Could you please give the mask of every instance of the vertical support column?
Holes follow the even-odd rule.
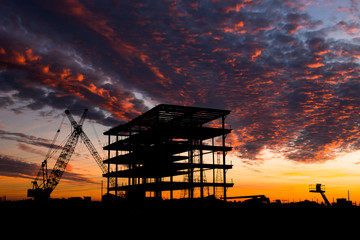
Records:
[[[223,155],[223,164],[224,168],[223,169],[223,181],[224,187],[223,194],[223,198],[225,202],[227,201],[226,196],[226,169],[225,167],[226,163],[226,159],[225,142],[225,135],[223,131],[222,138]],[[225,116],[222,116],[222,129],[225,130]]]
[[[170,176],[170,183],[171,187],[170,192],[170,198],[172,201],[173,197],[173,176]]]
[[[215,167],[213,167],[213,195],[215,196],[216,192],[215,181],[216,179],[215,176],[216,178],[215,173]],[[214,148],[214,138],[213,136],[212,141],[212,164],[215,165],[215,152],[213,146]]]
[[[118,196],[118,178],[116,174],[115,181],[115,196]],[[118,134],[117,132],[116,137],[116,142],[117,142],[119,141]],[[116,172],[118,172],[118,165],[116,162]],[[118,155],[118,149],[116,149],[116,158]]]
[[[189,151],[190,151],[189,154],[190,169],[189,182],[189,198],[192,199],[193,199],[194,195],[194,187],[193,183],[194,179],[194,170],[193,166],[194,160],[194,139],[190,138],[189,140],[188,138],[189,148],[190,146]],[[192,114],[190,114],[190,125],[193,126],[193,123]]]
[[[137,179],[136,183],[137,185],[141,185],[141,180],[142,180],[141,176],[138,176]],[[142,195],[140,196],[145,198],[145,190],[140,190],[141,193],[138,194],[140,194]],[[140,125],[139,123],[138,130],[137,134],[140,135],[141,133],[141,123]],[[141,164],[137,163],[136,167],[139,169],[141,166]],[[138,146],[138,142],[137,142],[135,143],[134,144],[134,145]]]
[[[155,196],[157,198],[162,198],[162,193],[161,188],[160,186],[162,181],[161,177],[157,177],[156,176],[155,181],[157,184],[156,183]]]
[[[129,143],[130,147],[129,151],[130,149],[129,153],[132,153],[132,149],[133,145],[131,139],[132,131],[130,126],[129,133]],[[133,176],[131,177],[129,177],[129,185],[134,185],[135,185],[135,177]],[[130,163],[129,165],[129,169],[133,169],[135,168],[135,164],[134,163]],[[130,178],[131,180],[131,184],[130,183]]]
[[[204,198],[204,180],[203,173],[204,175],[203,169],[203,165],[202,167],[203,161],[203,156],[202,145],[202,141],[200,138],[199,142],[200,152],[199,150],[200,157],[199,155],[200,159],[200,198]]]
[[[193,165],[192,167],[193,161],[193,149],[190,149],[188,154],[189,156],[190,169],[189,174],[189,180],[188,178],[189,184],[189,198],[192,199],[193,197]],[[193,140],[192,139],[188,139],[190,140],[188,141],[190,146],[194,145],[193,144]]]
[[[107,194],[109,194],[110,180],[110,178],[108,174],[107,181]],[[108,145],[109,145],[111,144],[110,139],[111,141],[110,135],[109,133],[108,138]],[[110,173],[110,163],[108,163],[108,168],[107,172]],[[108,159],[110,159],[110,148],[108,151]]]
[[[131,158],[128,164],[128,170],[131,170],[132,168]],[[128,186],[132,185],[131,184],[131,178],[132,177],[128,176]],[[128,136],[130,139],[131,134],[131,130],[129,130],[129,134]],[[129,155],[131,152],[131,148],[129,152],[128,150]]]
[[[154,193],[155,193],[155,198],[158,198],[159,196],[158,195],[159,194],[158,192],[157,189],[155,189]],[[157,184],[155,186],[157,186],[158,185],[158,178],[157,177],[155,177],[155,183]],[[155,188],[156,188],[156,187]]]

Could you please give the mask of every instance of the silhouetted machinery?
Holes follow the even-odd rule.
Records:
[[[249,204],[247,205],[257,206],[265,204],[270,204],[270,200],[264,195],[250,195],[248,196],[241,196],[227,197],[227,199],[248,199],[244,201],[246,202],[245,203]]]
[[[54,147],[55,141],[60,131],[61,126],[62,122],[61,123],[45,159],[42,163],[39,171],[34,181],[32,181],[32,189],[28,189],[28,193],[27,196],[36,199],[47,199],[58,184],[75,149],[75,148],[80,136],[84,143],[90,152],[101,169],[103,173],[107,173],[108,169],[102,161],[101,157],[96,150],[96,149],[82,129],[83,124],[88,110],[86,108],[83,113],[79,122],[77,123],[74,119],[72,115],[69,110],[66,110],[65,113],[71,123],[73,130],[70,136],[67,140],[56,162],[54,167],[48,176],[47,161],[51,156],[51,152]]]
[[[317,185],[311,184],[313,185],[309,185],[309,192],[313,192],[320,193],[323,198],[326,205],[327,206],[331,206],[331,205],[326,196],[325,195],[325,185],[319,184],[315,184]]]

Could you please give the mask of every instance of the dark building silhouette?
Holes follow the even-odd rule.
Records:
[[[110,129],[104,133],[108,138],[108,145],[103,148],[108,151],[108,159],[104,161],[108,168],[108,173],[103,175],[107,180],[107,196],[113,194],[117,196],[123,194],[128,199],[143,199],[147,197],[162,198],[165,191],[169,199],[178,198],[202,198],[213,195],[226,200],[226,188],[234,186],[226,178],[226,172],[233,167],[226,160],[226,153],[232,149],[226,142],[226,136],[231,132],[231,128],[226,128],[225,119],[230,112],[229,110],[224,110],[161,104],[128,122]]]

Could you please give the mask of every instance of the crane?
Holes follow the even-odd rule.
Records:
[[[46,199],[50,198],[50,195],[55,188],[58,184],[65,170],[67,165],[70,160],[80,136],[88,149],[98,165],[104,174],[108,173],[108,169],[103,162],[101,157],[92,143],[88,137],[83,130],[82,127],[88,110],[85,109],[79,121],[80,122],[76,122],[69,110],[66,110],[65,113],[69,120],[73,128],[73,130],[71,134],[67,140],[50,174],[47,174],[47,161],[51,154],[50,153],[54,145],[56,139],[60,131],[60,128],[57,132],[51,146],[45,159],[42,163],[39,171],[34,181],[32,181],[32,189],[28,189],[28,193],[27,196],[36,199]],[[110,184],[114,185],[114,179],[110,179]],[[42,175],[42,181],[39,185],[38,182]],[[60,127],[61,127],[62,123],[61,122]]]

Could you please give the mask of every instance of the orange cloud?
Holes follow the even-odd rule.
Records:
[[[81,82],[84,80],[84,75],[80,74],[77,75],[77,79],[80,83]]]
[[[319,55],[321,55],[319,56],[332,52],[329,50],[323,50],[316,52],[313,54]]]
[[[317,63],[313,63],[306,65],[307,67],[312,68],[318,68],[324,66],[325,66],[325,64],[318,62]]]
[[[20,65],[25,65],[26,61],[26,59],[24,55],[20,53],[16,52],[15,51],[14,57],[15,61]]]
[[[233,11],[238,12],[243,8],[245,7],[245,5],[241,3],[241,4],[239,3],[234,6],[232,6],[225,8],[225,13],[229,13]],[[248,2],[247,0],[246,2]]]
[[[0,54],[5,55],[6,53],[5,49],[1,47],[0,48]]]
[[[251,61],[254,62],[255,62],[255,59],[259,56],[261,55],[262,51],[258,49],[254,51],[256,52],[251,56]]]
[[[4,55],[7,56],[9,62],[13,64],[20,65],[24,65],[41,60],[41,56],[35,55],[34,54],[31,48],[26,48],[24,52],[16,51],[17,50],[9,51],[5,51],[5,49],[4,48],[0,48],[0,55]]]
[[[32,61],[30,62],[34,61],[37,61],[41,59],[41,57],[33,54],[33,53],[32,49],[28,48],[28,50],[27,48],[25,52],[26,54],[26,60],[28,61]]]
[[[243,28],[244,26],[244,22],[243,21],[239,21],[238,23],[234,25],[235,29]]]
[[[291,32],[288,33],[292,34],[296,33],[296,32],[305,27],[306,26],[299,25],[297,26],[295,26],[297,27],[289,31]]]

